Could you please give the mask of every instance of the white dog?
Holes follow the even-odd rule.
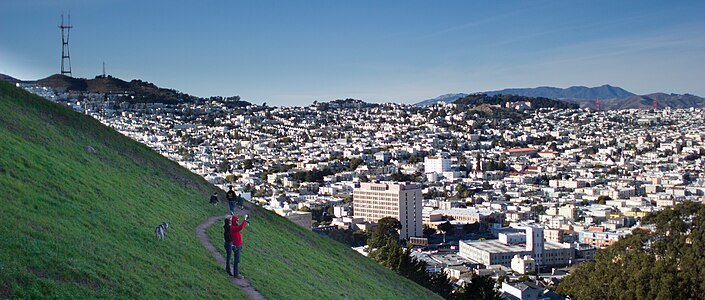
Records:
[[[166,234],[169,227],[168,223],[163,223],[161,224],[155,228],[155,234],[157,239],[163,240]]]

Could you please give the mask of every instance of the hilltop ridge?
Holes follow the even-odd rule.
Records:
[[[97,76],[93,79],[75,78],[59,74],[55,74],[43,79],[35,81],[37,85],[51,88],[60,91],[68,91],[98,93],[107,93],[124,94],[127,101],[136,102],[152,102],[171,103],[197,101],[200,98],[179,92],[173,89],[167,89],[158,87],[152,83],[135,79],[128,82],[111,76]]]

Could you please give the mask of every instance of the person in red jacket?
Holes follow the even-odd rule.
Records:
[[[242,249],[243,242],[241,232],[248,224],[248,216],[246,215],[244,221],[240,224],[238,224],[238,216],[233,215],[231,219],[230,232],[232,238],[233,266],[233,270],[232,275],[239,279],[243,278],[239,273],[239,265]]]

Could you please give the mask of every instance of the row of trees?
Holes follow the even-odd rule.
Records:
[[[497,300],[501,299],[500,294],[495,287],[495,281],[490,277],[475,277],[462,289],[456,291],[453,284],[443,272],[428,272],[426,263],[411,256],[412,247],[404,247],[399,244],[399,231],[403,225],[393,217],[387,217],[379,220],[377,227],[368,240],[370,257],[399,274],[425,287],[446,299],[480,299]]]

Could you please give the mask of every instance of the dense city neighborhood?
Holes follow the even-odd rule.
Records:
[[[593,260],[597,249],[609,246],[637,229],[653,229],[639,221],[648,214],[686,201],[701,202],[705,201],[705,109],[598,110],[583,108],[537,107],[536,103],[525,101],[471,105],[440,103],[424,106],[389,103],[375,104],[351,99],[312,103],[304,107],[279,107],[249,104],[236,97],[212,97],[204,100],[170,104],[133,102],[127,94],[73,94],[25,84],[25,89],[93,117],[198,174],[222,189],[219,196],[224,202],[224,193],[230,185],[248,200],[278,213],[299,225],[340,240],[366,255],[365,239],[381,219],[391,217],[401,222],[400,237],[414,246],[413,256],[426,262],[430,270],[443,271],[458,284],[476,274],[510,278],[501,284],[502,293],[523,300],[529,295],[559,296],[546,289],[560,281],[576,263]]]

